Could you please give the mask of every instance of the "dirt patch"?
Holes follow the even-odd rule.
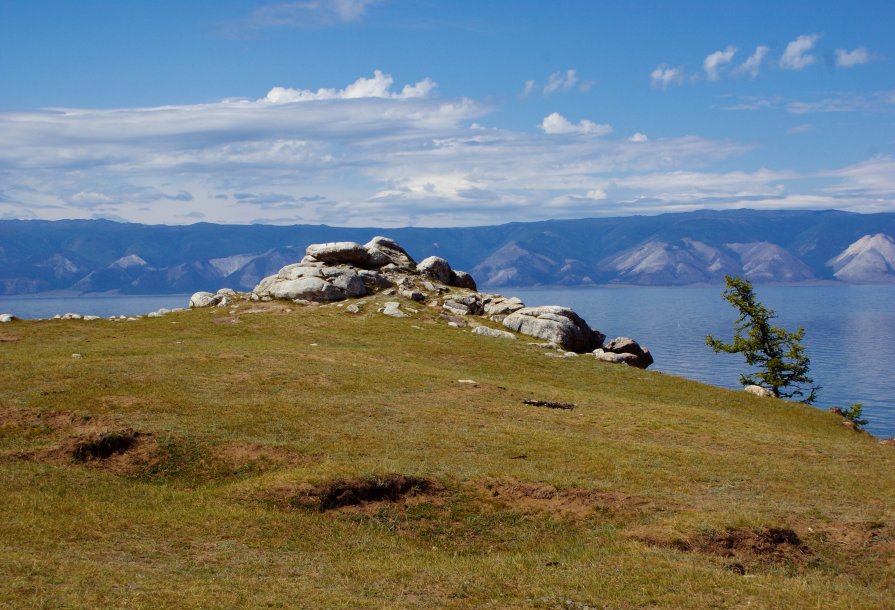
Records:
[[[290,507],[316,510],[321,512],[344,509],[375,508],[385,504],[403,506],[436,500],[443,493],[443,488],[435,482],[425,478],[395,474],[360,478],[339,478],[316,485],[306,484],[295,487],[274,489],[272,494],[275,498],[285,502]]]
[[[71,450],[71,457],[78,462],[86,462],[94,460],[105,460],[115,455],[126,452],[133,448],[143,436],[148,436],[130,429],[111,430],[87,435],[76,440]]]
[[[234,325],[239,323],[238,318],[234,317],[224,317],[222,318],[216,318],[212,319],[212,323],[223,325]]]
[[[812,551],[792,528],[770,527],[759,529],[733,528],[701,533],[690,539],[677,539],[673,540],[661,539],[650,536],[631,536],[637,540],[651,546],[672,548],[682,551],[712,555],[733,560],[727,567],[736,573],[745,574],[749,572],[750,567],[763,564],[787,564],[803,568],[813,556]]]
[[[572,410],[576,408],[575,403],[567,403],[538,400],[531,400],[527,399],[522,401],[523,404],[553,409]]]
[[[652,508],[648,501],[625,494],[614,492],[600,492],[577,488],[559,489],[550,484],[525,482],[510,479],[504,480],[489,479],[481,482],[477,486],[480,492],[488,499],[506,507],[517,510],[547,512],[568,516],[587,516],[597,512],[610,514],[621,513],[628,515],[647,512]]]
[[[22,338],[18,336],[14,335],[8,335],[4,334],[0,336],[0,343],[15,342],[22,340]]]

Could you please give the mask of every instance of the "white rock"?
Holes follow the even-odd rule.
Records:
[[[379,311],[385,315],[393,317],[401,318],[408,317],[400,308],[400,303],[392,301],[385,303],[383,308]]]
[[[502,339],[516,340],[516,336],[509,332],[491,328],[484,326],[480,326],[472,329],[473,334]]]
[[[4,314],[0,314],[0,323],[8,323],[13,321],[17,319],[13,314],[7,313],[2,313]]]
[[[773,395],[771,391],[763,387],[756,385],[748,385],[743,388],[745,392],[749,393],[761,398],[772,397]]]
[[[200,308],[214,306],[221,300],[220,296],[204,291],[193,293],[189,301],[189,308]]]

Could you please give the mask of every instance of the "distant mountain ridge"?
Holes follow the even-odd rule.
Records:
[[[286,264],[300,260],[307,244],[326,241],[365,241],[378,234],[398,239],[417,260],[433,254],[449,259],[456,267],[470,271],[481,286],[580,285],[606,284],[671,285],[720,282],[725,274],[744,275],[756,282],[790,282],[832,280],[859,283],[895,282],[895,213],[859,214],[837,211],[765,211],[743,209],[610,218],[549,221],[463,228],[343,228],[320,225],[277,226],[196,224],[183,226],[145,225],[96,220],[36,221],[0,220],[0,294],[9,295],[62,290],[156,294],[221,288],[250,289],[262,278]]]

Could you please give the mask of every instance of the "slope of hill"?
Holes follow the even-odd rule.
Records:
[[[867,235],[895,235],[895,214],[857,214],[833,211],[803,212],[735,210],[729,211],[506,224],[498,226],[446,229],[408,228],[387,230],[412,253],[438,254],[477,277],[482,285],[515,286],[546,284],[576,285],[609,283],[674,284],[720,281],[725,273],[743,274],[755,281],[847,280],[853,282],[887,282],[895,279],[895,272],[883,253],[874,264],[865,255],[847,271],[828,263]],[[0,221],[0,294],[31,293],[52,290],[107,291],[141,294],[217,288],[225,281],[238,289],[249,289],[262,277],[291,258],[299,260],[306,245],[314,241],[365,241],[385,230],[374,228],[340,228],[324,226],[236,226],[201,223],[187,226],[150,226],[99,221]],[[124,260],[143,263],[123,265]]]
[[[356,314],[337,304],[310,307],[249,301],[130,322],[28,321],[3,325],[0,367],[0,605],[12,607],[535,607],[802,607],[807,599],[829,608],[886,607],[895,581],[895,449],[843,426],[840,417],[799,404],[760,398],[647,371],[597,362],[592,357],[552,358],[523,342],[484,337],[449,326],[429,308],[402,301],[418,312],[402,320],[380,315],[378,297],[370,297]],[[575,406],[562,409],[526,404],[525,399]]]

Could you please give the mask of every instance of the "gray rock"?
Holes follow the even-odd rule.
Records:
[[[217,295],[228,296],[234,296],[238,293],[236,291],[230,288],[220,288],[216,293]]]
[[[330,264],[348,264],[360,267],[367,267],[370,263],[370,254],[363,246],[355,242],[329,242],[321,244],[312,244],[307,247],[306,254],[317,261]]]
[[[632,354],[610,352],[597,348],[593,353],[596,359],[600,361],[618,364],[632,364],[630,363],[638,358]]]
[[[415,269],[416,263],[404,249],[393,240],[382,236],[378,236],[371,239],[364,247],[368,251],[370,264],[376,267],[383,267],[387,265],[393,265],[398,268],[402,269],[411,270]]]
[[[454,274],[448,262],[443,258],[436,256],[431,256],[418,263],[415,269],[420,273],[426,275],[445,285],[451,285],[452,278]]]
[[[383,307],[380,311],[385,315],[398,318],[404,318],[409,316],[400,310],[400,303],[394,301],[390,301],[385,303]]]
[[[366,296],[367,289],[362,277],[354,269],[340,267],[338,268],[323,268],[323,275],[332,285],[344,292],[344,296],[350,298],[357,298]]]
[[[399,290],[399,294],[404,297],[412,300],[417,302],[421,302],[425,301],[425,295],[419,291],[408,289],[402,289],[404,290]]]
[[[591,352],[602,345],[605,335],[590,328],[586,322],[571,309],[558,306],[525,307],[507,316],[503,321],[503,325],[513,331],[530,336],[540,338],[558,344],[567,350],[579,353]]]
[[[649,349],[641,346],[635,341],[627,337],[617,337],[605,345],[605,351],[616,354],[629,355],[634,357],[625,360],[626,364],[639,368],[645,369],[651,365],[654,361]]]
[[[220,301],[221,297],[209,292],[200,291],[193,294],[189,301],[189,308],[200,308],[214,306]]]
[[[317,301],[333,301],[345,299],[344,291],[321,278],[315,277],[301,277],[294,280],[288,280],[276,282],[269,292],[272,297],[282,299],[303,299]]]
[[[749,393],[762,398],[772,397],[773,395],[771,391],[761,386],[755,385],[748,385],[743,388],[745,392]]]
[[[4,314],[0,314],[0,323],[7,323],[15,321],[17,318],[13,314],[7,313],[2,313]]]
[[[472,329],[473,334],[502,339],[516,340],[516,336],[509,332],[482,326]]]
[[[470,312],[467,306],[463,304],[450,300],[446,300],[443,304],[443,309],[448,312],[452,314],[465,316],[469,314]]]
[[[477,288],[476,282],[471,275],[464,271],[454,271],[451,278],[450,285],[475,291]]]
[[[370,291],[374,291],[380,289],[388,288],[392,286],[392,282],[380,272],[376,270],[358,270],[357,273]]]
[[[525,306],[523,302],[517,297],[507,298],[497,295],[488,295],[484,300],[483,309],[484,313],[492,316],[497,315],[508,315],[517,311]]]

